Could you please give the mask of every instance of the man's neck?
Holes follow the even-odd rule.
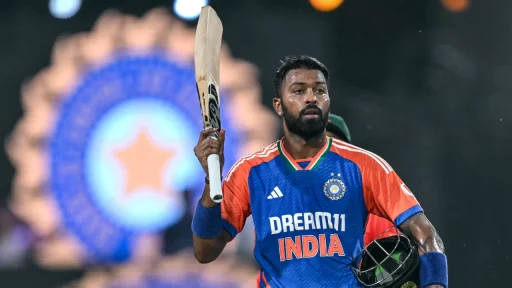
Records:
[[[293,159],[306,159],[315,157],[319,151],[321,149],[325,146],[327,139],[325,131],[318,136],[310,139],[305,139],[299,136],[286,131],[283,143],[284,147]]]

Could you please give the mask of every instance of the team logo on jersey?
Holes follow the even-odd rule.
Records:
[[[158,232],[179,222],[183,217],[186,210],[183,191],[193,191],[199,197],[203,185],[202,170],[192,150],[202,126],[201,113],[196,92],[193,60],[194,33],[162,10],[155,9],[140,19],[114,13],[106,13],[98,21],[93,31],[59,41],[55,47],[52,66],[40,73],[23,88],[23,104],[27,113],[13,133],[7,150],[18,171],[14,182],[12,210],[34,227],[39,235],[58,235],[62,224],[67,232],[60,235],[70,241],[51,241],[67,245],[53,250],[77,259],[73,263],[87,260],[120,261],[130,258],[140,237]],[[227,50],[222,50],[221,66],[223,122],[231,152],[226,151],[226,170],[242,155],[272,142],[276,137],[274,129],[261,129],[253,123],[255,118],[273,124],[276,119],[261,105],[254,68],[249,64],[232,58]],[[39,214],[48,217],[30,217],[38,209],[44,209]],[[240,138],[248,134],[247,141]],[[251,107],[246,109],[230,107]]]
[[[342,174],[338,173],[336,176],[334,173],[331,173],[331,177],[334,177],[326,181],[326,182],[323,189],[324,193],[329,199],[334,200],[338,200],[342,198],[345,194],[346,190],[346,186],[345,185],[340,178]]]
[[[405,283],[400,287],[403,288],[415,288],[419,287],[414,283],[415,282],[409,281]]]

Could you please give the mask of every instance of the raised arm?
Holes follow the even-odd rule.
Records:
[[[196,207],[192,223],[194,254],[198,262],[203,263],[208,263],[216,259],[220,254],[231,237],[222,227],[221,205],[214,202],[209,198],[210,190],[209,181],[206,176],[205,181],[206,181],[202,196]],[[222,167],[224,163],[224,155],[223,151],[225,135],[225,131],[220,131],[218,140],[208,137],[210,133],[217,131],[218,130],[205,130],[201,132],[198,143],[194,149],[195,154],[202,166],[207,176],[208,174],[208,164],[207,159],[210,154],[219,154]]]
[[[206,183],[203,193],[203,195],[198,204],[194,215],[192,228],[193,232],[193,239],[194,255],[199,263],[208,263],[214,261],[221,254],[227,243],[231,240],[231,236],[227,231],[222,228],[222,221],[220,205],[212,201],[209,197],[209,185]]]
[[[210,190],[209,181],[206,177],[206,184],[201,198],[196,207],[192,223],[194,254],[198,262],[203,263],[208,263],[214,261],[221,253],[228,242],[235,237],[237,233],[243,229],[246,219],[250,214],[250,209],[248,191],[248,173],[249,169],[247,165],[244,165],[242,160],[229,171],[223,183],[222,188],[224,198],[220,205],[210,199]],[[196,155],[206,173],[208,172],[207,161],[208,156],[215,153],[220,156],[221,167],[224,162],[224,146],[225,132],[224,130],[219,133],[219,141],[206,137],[212,131],[202,131],[197,147],[193,148]]]

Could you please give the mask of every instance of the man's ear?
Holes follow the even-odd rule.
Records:
[[[282,104],[281,99],[277,96],[273,98],[273,107],[276,113],[280,116],[282,116],[283,111],[282,110]]]

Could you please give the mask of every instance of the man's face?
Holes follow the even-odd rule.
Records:
[[[325,77],[319,70],[294,69],[289,71],[281,87],[281,98],[274,99],[274,107],[278,113],[282,115],[283,119],[288,131],[301,137],[307,140],[321,134],[327,126],[330,103]]]

